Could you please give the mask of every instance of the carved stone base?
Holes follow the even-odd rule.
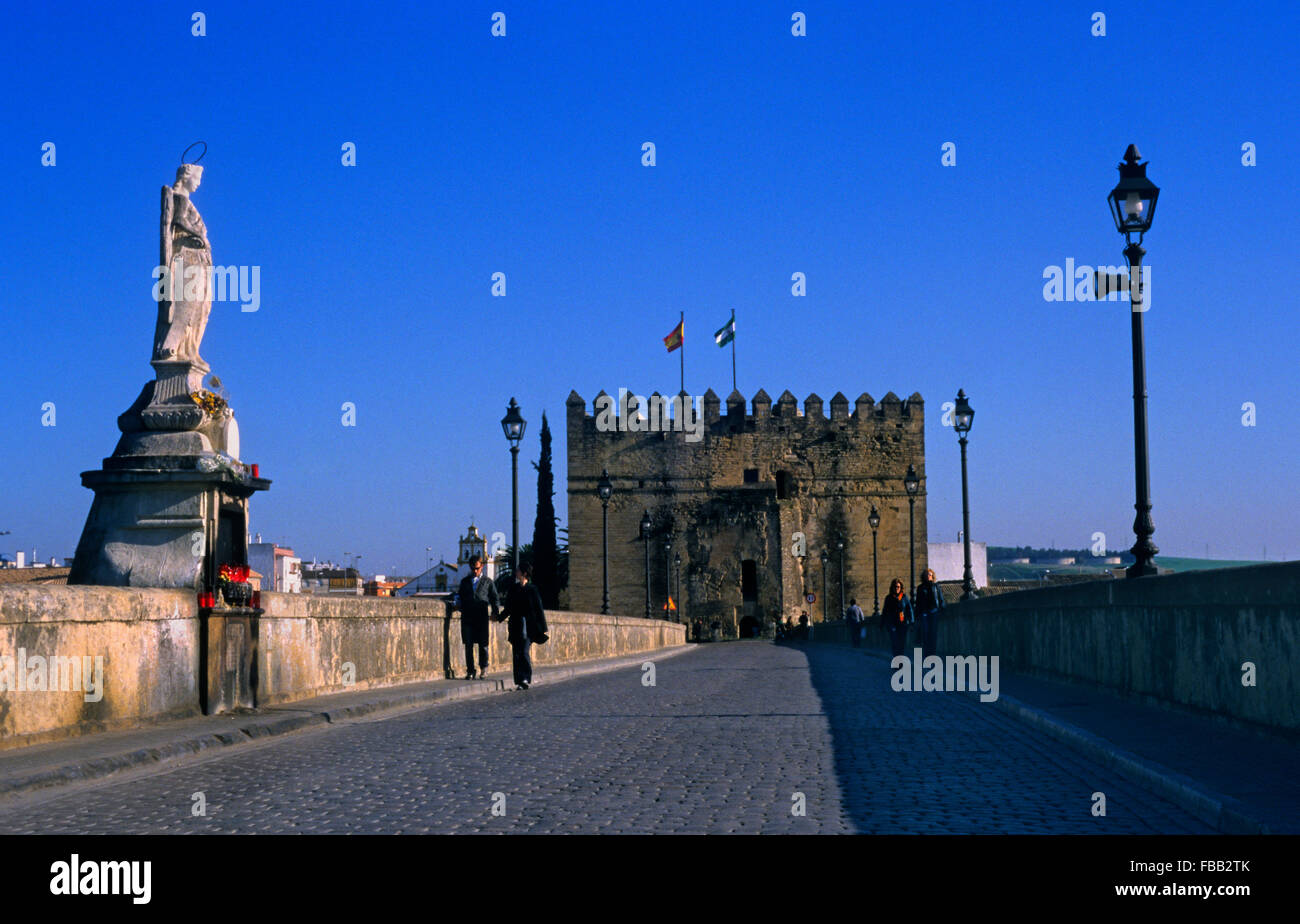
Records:
[[[208,364],[201,359],[191,360],[151,360],[157,374],[152,393],[146,406],[139,411],[139,418],[144,428],[151,430],[190,430],[198,428],[205,422],[206,414],[190,397],[191,392],[201,391],[204,377],[210,370]]]

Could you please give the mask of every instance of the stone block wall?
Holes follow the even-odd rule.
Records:
[[[442,679],[449,668],[458,678],[466,675],[459,613],[448,616],[444,603],[416,598],[328,598],[294,594],[262,593],[264,614],[259,623],[258,704],[285,702],[331,693]],[[563,611],[547,612],[550,641],[532,648],[533,663],[536,667],[638,653],[685,643],[684,627],[663,621]],[[505,623],[491,624],[489,658],[491,675],[510,680],[512,659]]]
[[[649,410],[630,405],[615,419],[600,413],[609,396],[600,393],[589,415],[584,398],[572,392],[567,402],[568,498],[572,606],[598,612],[602,601],[602,506],[595,490],[603,468],[608,469],[615,490],[608,511],[610,605],[616,612],[645,612],[645,548],[638,531],[643,511],[649,510],[654,524],[649,563],[652,614],[663,613],[666,575],[672,578],[672,594],[687,619],[720,620],[725,635],[734,637],[740,617],[750,611],[763,623],[807,609],[816,621],[827,603],[830,617],[838,615],[840,572],[836,535],[844,535],[844,596],[868,603],[873,593],[872,536],[866,517],[874,501],[882,519],[877,538],[881,594],[892,577],[909,580],[909,506],[902,479],[910,462],[922,480],[915,506],[914,548],[918,575],[926,565],[926,511],[923,401],[918,393],[903,401],[891,392],[878,403],[869,395],[860,395],[852,409],[842,393],[832,398],[828,417],[820,397],[810,394],[801,413],[794,396],[785,391],[775,404],[759,390],[747,415],[745,398],[734,391],[724,408],[712,389],[702,397],[703,437],[693,442],[684,431],[635,430]],[[742,592],[745,561],[753,562],[756,599],[747,605]],[[829,601],[823,599],[822,549],[832,553],[826,571]],[[679,594],[674,558],[682,555]],[[794,554],[801,533],[804,556]],[[818,596],[815,605],[804,602],[808,592]]]
[[[1300,562],[1283,563],[1044,587],[951,605],[939,626],[939,654],[999,655],[1001,669],[1094,684],[1143,700],[1188,708],[1245,724],[1300,734]],[[1254,665],[1255,685],[1242,683],[1246,662]]]
[[[91,732],[134,727],[146,722],[199,715],[202,641],[196,595],[182,590],[53,585],[4,585],[0,595],[0,748],[16,747]],[[266,592],[261,595],[265,612],[256,626],[256,705],[284,703],[323,694],[444,678],[447,664],[462,678],[465,674],[458,616],[449,617],[442,602],[380,597],[331,598]],[[684,644],[684,626],[657,620],[557,611],[548,614],[550,642],[533,648],[535,664],[541,666],[640,653]],[[491,663],[497,677],[510,678],[510,652],[504,623],[492,625]],[[102,685],[88,697],[79,670],[75,689],[67,682],[87,658],[102,665]],[[11,669],[20,653],[26,665],[49,665],[56,656],[57,677],[45,666],[41,690],[26,682],[37,667],[27,669],[21,689]]]
[[[0,749],[76,734],[118,728],[146,719],[174,718],[199,715],[199,627],[195,595],[188,591],[134,588],[12,585],[0,587],[0,675],[6,658],[28,660],[27,682],[32,679],[32,657],[47,665],[43,688],[14,689],[16,678],[3,677],[0,695]],[[60,661],[58,678],[47,671],[51,658],[75,659],[82,669],[90,658],[92,684],[96,658],[102,670],[102,698],[86,693],[84,681],[71,688],[69,662]]]

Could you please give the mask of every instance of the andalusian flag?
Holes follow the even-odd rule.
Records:
[[[736,362],[735,355],[736,351],[735,340],[736,325],[734,308],[729,321],[714,334],[715,341],[720,348],[728,343],[732,345],[733,391],[736,391]]]
[[[734,340],[736,327],[735,324],[734,313],[732,318],[721,328],[714,334],[715,343],[721,348]]]
[[[683,345],[684,337],[684,318],[663,340],[668,352],[671,352],[679,348]]]

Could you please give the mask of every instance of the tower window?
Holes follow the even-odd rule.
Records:
[[[757,575],[756,562],[750,559],[742,560],[742,600],[748,602],[757,600]]]
[[[790,473],[783,471],[776,473],[777,499],[787,499],[790,495]]]
[[[743,483],[749,484],[758,483],[758,469],[754,468],[752,469],[744,469],[743,474]]]

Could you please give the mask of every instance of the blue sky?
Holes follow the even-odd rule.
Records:
[[[363,570],[409,572],[423,565],[426,545],[449,557],[471,514],[486,530],[509,529],[509,455],[498,422],[513,395],[531,424],[522,455],[524,531],[530,535],[541,412],[556,429],[557,506],[564,519],[564,401],[569,392],[676,390],[679,362],[660,342],[685,310],[687,391],[730,392],[730,351],[714,348],[709,335],[736,309],[740,391],[925,396],[930,539],[954,541],[961,523],[958,449],[939,407],[965,387],[977,412],[969,450],[974,540],[1081,547],[1100,529],[1112,548],[1132,545],[1132,408],[1128,305],[1044,301],[1045,267],[1123,261],[1105,202],[1126,144],[1137,142],[1162,193],[1147,247],[1153,287],[1147,330],[1154,540],[1166,554],[1300,558],[1293,485],[1300,431],[1287,416],[1296,401],[1297,91],[1295,4],[1123,3],[1090,4],[530,3],[292,5],[152,3],[125,10],[52,2],[6,13],[0,151],[0,441],[0,550],[71,556],[92,498],[77,477],[113,450],[117,417],[149,378],[159,194],[191,140],[209,144],[196,205],[206,219],[216,263],[261,266],[260,310],[215,305],[201,352],[225,382],[242,431],[244,455],[275,483],[255,500],[251,527],[311,558],[361,552]],[[205,11],[207,36],[190,35],[193,7]],[[790,35],[794,9],[807,13],[807,37]],[[493,11],[507,13],[507,36],[489,35]],[[491,297],[491,275],[506,272],[507,297]],[[957,166],[940,166],[943,143],[957,144]],[[807,274],[807,296],[790,295],[794,271]],[[356,428],[341,426],[342,402],[356,404]],[[657,166],[641,166],[642,142],[656,144]],[[1105,37],[1090,35],[1097,7],[1107,14]],[[56,166],[41,166],[43,142],[56,142]],[[357,144],[357,166],[339,163],[346,141]],[[1256,145],[1258,166],[1241,165],[1243,143]],[[1242,426],[1243,403],[1255,403],[1257,426]],[[42,426],[43,403],[55,403],[56,426]]]

